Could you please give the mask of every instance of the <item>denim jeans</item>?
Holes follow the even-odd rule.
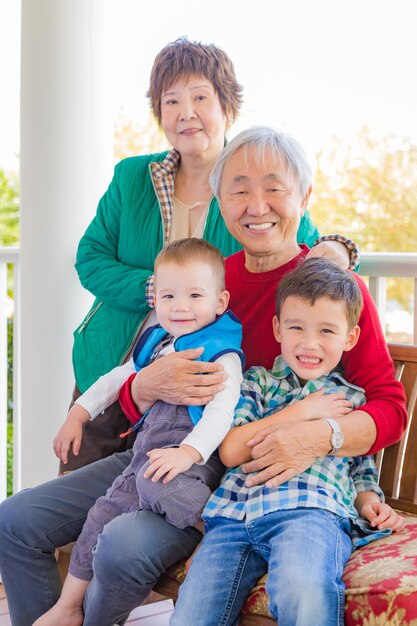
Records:
[[[103,459],[37,487],[18,493],[0,504],[0,571],[8,600],[12,626],[29,626],[55,603],[60,596],[61,584],[54,554],[55,547],[67,544],[78,537],[89,510],[96,500],[103,495],[116,477],[121,474],[131,460],[133,451],[129,450]],[[124,620],[132,609],[141,604],[165,569],[181,558],[190,555],[202,536],[194,527],[180,530],[167,523],[163,517],[149,510],[123,515],[107,525],[100,537],[94,554],[93,567],[94,575],[86,594],[84,626],[110,626]]]
[[[180,590],[170,626],[183,626],[188,623],[197,626],[237,626],[240,611],[249,592],[259,577],[268,570],[267,590],[270,598],[270,612],[280,626],[344,626],[344,585],[341,579],[345,564],[351,553],[351,541],[349,536],[350,522],[325,510],[304,508],[271,513],[248,523],[220,517],[209,518],[203,543],[193,560],[192,566]]]

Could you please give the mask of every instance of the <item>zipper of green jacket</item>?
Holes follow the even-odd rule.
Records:
[[[130,353],[138,338],[140,333],[140,330],[144,322],[145,317],[138,325],[135,332],[132,337],[132,338],[120,361],[120,364],[123,364]],[[165,242],[166,236],[166,230],[163,213],[160,201],[155,185],[152,174],[151,164],[148,165],[149,173],[150,177],[154,191],[158,204],[160,210],[161,220],[163,232],[163,242]]]
[[[160,210],[161,220],[163,232],[163,246],[167,243],[166,239],[167,239],[166,225],[165,224],[164,217],[159,196],[157,190],[155,186],[155,183],[153,178],[151,166],[151,162],[148,166],[149,173],[151,181],[154,191],[158,204]],[[172,207],[171,209],[171,217],[172,215]]]
[[[86,317],[78,329],[78,334],[81,334],[91,319],[95,314],[102,304],[102,301],[100,301],[87,315]]]

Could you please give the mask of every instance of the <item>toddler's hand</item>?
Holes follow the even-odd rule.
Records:
[[[388,528],[395,532],[401,532],[405,525],[405,519],[389,506],[388,504],[380,502],[373,502],[364,505],[360,512],[361,516],[369,521],[373,527],[379,530]]]
[[[188,470],[195,462],[201,458],[197,451],[189,446],[185,446],[177,448],[169,448],[155,449],[147,453],[150,461],[149,467],[144,474],[144,478],[148,478],[152,477],[152,482],[156,482],[164,476],[162,483],[166,484],[170,482],[175,476]],[[189,450],[193,450],[195,454],[194,456]]]
[[[53,442],[53,448],[56,456],[65,464],[67,463],[68,451],[72,443],[72,449],[74,456],[78,455],[82,438],[82,427],[84,422],[88,421],[89,417],[89,413],[83,408],[80,405],[74,404],[70,410],[64,423],[58,432]]]
[[[346,399],[344,394],[339,392],[331,393],[326,393],[324,389],[320,389],[300,401],[299,405],[305,419],[319,419],[327,417],[340,417],[349,413],[352,411],[352,404]]]

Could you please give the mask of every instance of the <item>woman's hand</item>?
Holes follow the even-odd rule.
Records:
[[[324,257],[330,261],[334,262],[338,266],[343,269],[348,269],[350,264],[349,252],[345,245],[337,241],[325,241],[313,246],[305,258]]]
[[[227,377],[221,364],[194,360],[203,353],[203,348],[197,348],[173,353],[165,356],[144,368],[138,373],[133,381],[131,388],[132,397],[139,411],[143,414],[158,400],[177,405],[204,405],[211,401],[216,394],[224,388],[223,382]]]
[[[252,447],[252,460],[241,467],[245,473],[260,472],[246,479],[246,486],[264,484],[268,487],[274,487],[280,485],[309,468],[317,457],[323,456],[323,451],[320,447],[320,421],[305,421],[293,423],[288,422],[262,430],[257,435],[247,442],[247,445]]]

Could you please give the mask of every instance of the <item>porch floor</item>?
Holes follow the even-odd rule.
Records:
[[[167,600],[155,593],[148,598],[152,603],[145,604],[132,611],[126,624],[130,626],[168,626],[169,619],[173,609],[173,604],[171,600]],[[7,601],[3,587],[0,583],[0,626],[12,626],[8,610]]]

